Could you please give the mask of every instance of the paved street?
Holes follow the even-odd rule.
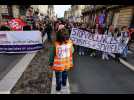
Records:
[[[0,79],[2,79],[14,66],[20,59],[21,61],[21,58],[26,54],[0,54]]]
[[[78,56],[75,63],[76,64],[74,69],[70,73],[69,78],[70,88],[72,93],[76,93],[93,94],[97,94],[97,93],[101,94],[106,93],[104,94],[110,93],[114,94],[123,93],[134,93],[134,72],[130,70],[122,64],[118,63],[111,59],[108,61],[104,61],[99,57],[93,58],[95,57],[85,56]]]

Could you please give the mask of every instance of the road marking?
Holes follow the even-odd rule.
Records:
[[[51,94],[70,94],[70,88],[68,78],[67,79],[67,86],[61,89],[61,91],[59,92],[56,91],[56,83],[55,72],[53,71],[52,85],[51,88]]]
[[[10,69],[12,70],[0,81],[0,93],[3,94],[8,94],[12,91],[11,90],[17,82],[19,78],[20,78],[22,74],[25,70],[29,64],[36,54],[38,52],[32,54],[28,54],[26,55],[21,59],[21,61],[16,64],[13,68],[14,69]]]
[[[10,94],[12,89],[17,82],[18,80],[21,76],[31,61],[35,56],[37,53],[36,51],[35,53],[31,53],[27,54],[13,67],[5,76],[0,82],[0,94]],[[43,42],[47,39],[47,35],[46,34],[43,38]]]
[[[129,50],[128,51],[129,54],[133,54],[133,52]]]
[[[120,58],[119,57],[120,62],[126,66],[127,67],[134,71],[134,66],[131,64]]]
[[[114,59],[115,57],[115,55],[111,53],[108,54],[113,57]]]
[[[119,58],[120,62],[124,65],[130,69],[134,71],[134,66],[121,58]],[[115,55],[113,54],[108,54],[111,56],[114,58],[115,58]],[[131,52],[130,50],[129,54]]]
[[[109,53],[109,55],[113,57],[114,58],[115,58],[115,54]],[[128,51],[129,54],[133,54],[133,52],[129,50]]]

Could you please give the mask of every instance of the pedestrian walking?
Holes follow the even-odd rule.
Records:
[[[51,69],[55,71],[56,81],[56,90],[59,91],[61,90],[62,86],[65,87],[66,85],[67,78],[68,76],[68,72],[73,65],[73,57],[72,57],[74,50],[72,41],[69,38],[69,34],[68,32],[65,28],[60,30],[56,33],[56,40],[54,44],[50,49],[50,55],[49,62],[50,62],[49,66],[51,66]]]
[[[53,40],[51,38],[52,26],[50,22],[48,22],[46,26],[46,30],[48,38],[48,41],[51,42]]]

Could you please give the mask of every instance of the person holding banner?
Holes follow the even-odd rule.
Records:
[[[122,32],[121,30],[122,43],[126,44],[126,46],[122,53],[122,56],[125,61],[128,53],[128,46],[129,38],[128,27],[126,26],[124,26],[121,28]]]
[[[110,25],[106,30],[104,34],[109,36],[113,36],[114,29],[113,25]],[[106,60],[104,59],[109,60],[108,54],[110,53],[104,52],[102,54],[102,59],[104,60]]]
[[[115,36],[114,34],[115,37],[120,44],[121,40],[122,42],[121,33],[118,28],[115,28],[114,32]],[[115,57],[116,61],[118,61],[119,63],[120,59],[119,61],[120,53],[115,53]]]
[[[52,32],[52,26],[50,21],[48,21],[46,25],[46,30],[49,43],[50,42],[52,42],[51,34]]]
[[[57,92],[61,90],[62,86],[65,87],[66,85],[67,78],[68,74],[68,71],[71,70],[69,69],[73,67],[73,56],[72,58],[74,50],[72,41],[69,39],[69,35],[68,31],[65,28],[60,30],[56,33],[56,40],[54,44],[50,49],[50,56],[49,60],[50,64],[49,65],[52,70],[55,71],[56,81],[56,88]]]
[[[79,53],[80,57],[81,55],[84,56],[85,52],[85,47],[81,46],[77,46],[78,48]],[[81,28],[78,29],[85,30],[86,30],[86,28],[85,24],[82,24]]]
[[[96,28],[95,27],[95,26],[91,28],[91,32],[94,36],[95,32],[97,34],[98,33],[98,29]],[[91,54],[90,53],[91,58],[92,56],[96,56],[96,51],[97,50],[93,49],[90,48]]]

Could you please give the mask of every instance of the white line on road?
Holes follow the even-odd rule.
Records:
[[[134,66],[124,60],[120,58],[119,58],[121,63],[125,65],[127,67],[134,71]]]
[[[128,51],[129,54],[133,54],[133,52],[129,50]]]
[[[134,66],[121,58],[119,58],[120,62],[124,65],[130,69],[134,71]],[[113,54],[108,54],[111,56],[114,58],[115,58],[115,55]],[[129,53],[132,53],[130,50]]]
[[[24,71],[29,64],[36,54],[37,53],[32,53],[34,54],[28,54],[23,57],[20,62],[17,63],[13,68],[0,82],[0,93],[2,94],[5,93],[3,94],[8,94],[12,91],[11,90],[14,86],[18,80],[21,76]]]
[[[10,94],[11,90],[17,82],[19,78],[20,78],[22,74],[25,70],[31,61],[37,53],[36,51],[35,53],[27,54],[11,69],[0,82],[0,94]],[[43,42],[47,39],[47,35],[46,34],[43,38]]]

